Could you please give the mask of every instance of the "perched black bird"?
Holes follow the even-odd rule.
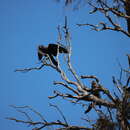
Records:
[[[98,98],[101,98],[100,92],[98,84],[94,81],[92,81],[91,86],[90,94],[92,94]],[[98,105],[97,104],[96,102],[92,102],[88,107],[86,111],[85,110],[85,114],[89,112],[94,106],[94,105]],[[99,108],[101,108],[101,106],[102,105],[98,104]]]
[[[100,93],[101,92],[97,89],[99,88],[96,82],[94,81],[92,81],[92,87],[91,85],[92,90],[91,88],[91,94],[92,94],[97,97],[100,98],[101,98]]]
[[[69,51],[67,50],[68,49],[63,46],[58,44],[49,44],[47,47],[43,45],[39,45],[38,48],[38,59],[41,60],[43,56],[47,56],[47,54],[50,58],[52,62],[55,66],[58,66],[58,64],[54,57],[52,56],[57,56],[59,50],[59,53],[69,53]]]

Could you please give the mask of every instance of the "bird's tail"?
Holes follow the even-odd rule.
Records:
[[[64,46],[59,46],[59,52],[62,53],[69,53],[68,49]]]
[[[89,112],[90,112],[90,111],[93,107],[93,103],[91,103],[88,107],[86,111],[85,110],[85,114]]]

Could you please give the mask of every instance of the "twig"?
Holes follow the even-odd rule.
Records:
[[[110,117],[110,118],[113,123],[112,113],[109,108],[106,109],[108,110]]]
[[[99,82],[99,80],[96,76],[92,75],[88,75],[90,76],[86,75],[88,76],[81,75],[81,78],[84,79],[88,78],[95,79],[98,84]]]
[[[114,76],[112,77],[113,81],[112,79],[114,85],[116,86],[121,94],[123,94],[122,88],[119,86]]]
[[[20,69],[16,69],[15,72],[28,72],[34,70],[39,70],[43,68],[44,66],[44,65],[43,63],[40,67],[36,67],[28,68]]]
[[[77,91],[63,82],[56,82],[55,80],[54,85],[58,85],[58,84],[63,86],[70,90],[76,94],[79,95],[78,91]]]
[[[123,28],[122,29],[120,25],[115,22],[114,23],[114,18],[112,17],[116,17],[114,16],[123,18],[127,21],[130,21],[129,18],[130,20],[130,16],[125,13],[122,11],[120,11],[117,7],[116,9],[114,5],[113,7],[114,4],[110,4],[112,5],[112,7],[108,5],[108,3],[104,1],[100,0],[102,1],[98,1],[98,5],[97,3],[93,4],[92,1],[88,1],[88,4],[94,9],[89,13],[92,14],[98,11],[99,12],[103,14],[104,14],[105,18],[109,21],[110,25],[112,25],[112,28],[111,26],[107,26],[107,24],[103,22],[101,22],[103,26],[102,28],[98,28],[100,27],[100,22],[98,25],[90,24],[86,23],[88,24],[76,24],[79,26],[88,26],[92,27],[93,30],[98,31],[109,30],[118,31],[123,33],[127,36],[130,37],[130,34],[127,30],[126,32]],[[126,3],[127,2],[123,3],[123,9],[124,11],[124,6]],[[119,4],[117,1],[117,5]],[[129,23],[130,22],[126,23],[129,24]],[[111,12],[111,16],[110,14]]]
[[[63,113],[59,108],[57,105],[51,104],[49,105],[51,106],[57,109],[57,110],[60,114],[65,122],[65,123],[67,127],[68,123]]]
[[[69,70],[72,74],[76,80],[78,84],[77,85],[79,91],[82,92],[87,93],[87,91],[84,91],[84,87],[85,88],[80,80],[80,79],[76,73],[76,72],[72,66],[71,61],[70,63],[70,59],[72,50],[71,46],[72,48],[70,40],[70,36],[69,29],[67,23],[67,17],[65,17],[65,23],[64,27],[65,33],[65,38],[67,45],[68,43],[69,49],[69,53],[67,59],[68,59],[67,62]]]
[[[47,122],[41,114],[42,113],[40,113],[32,108],[31,106],[19,106],[11,105],[9,106],[15,109],[20,112],[21,111],[16,109],[26,109],[26,108],[33,112],[40,117],[40,119],[44,121],[45,122]],[[26,113],[25,111],[24,113]]]

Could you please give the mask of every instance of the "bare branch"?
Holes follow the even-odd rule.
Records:
[[[57,110],[60,114],[64,120],[66,125],[68,125],[68,123],[63,113],[59,108],[57,105],[50,104],[50,106],[51,106],[57,109]]]
[[[84,86],[80,80],[80,79],[76,73],[76,72],[72,66],[70,58],[71,58],[71,54],[72,50],[71,42],[70,39],[71,41],[69,30],[67,23],[67,17],[65,17],[65,23],[64,27],[65,33],[65,38],[67,45],[68,43],[69,49],[69,53],[67,59],[68,59],[67,62],[69,70],[72,74],[76,80],[77,81],[77,85],[75,86],[77,86],[79,91],[82,92],[87,93],[87,91],[84,91],[85,87]]]
[[[56,130],[94,130],[92,128],[88,128],[81,126],[71,126],[63,128],[59,128]]]
[[[107,30],[118,31],[123,33],[129,37],[130,37],[130,34],[126,31],[122,29],[119,25],[115,24],[115,26],[114,27],[110,27],[105,24],[106,23],[101,22],[97,25],[87,23],[85,24],[76,24],[80,27],[81,26],[88,26],[93,27],[90,29],[97,31],[102,31]],[[100,29],[100,25],[104,25],[101,27]]]
[[[36,122],[31,120],[29,115],[29,118],[27,118],[29,120],[23,120],[17,119],[13,117],[7,117],[6,119],[14,121],[20,123],[26,124],[30,126],[34,126],[35,127],[31,130],[40,130],[48,126],[54,126],[52,125],[58,126],[62,126],[62,128],[58,128],[59,130],[62,129],[62,130],[65,129],[66,129],[66,130],[71,128],[72,130],[77,128],[77,129],[92,130],[90,129],[85,127],[79,126],[74,126],[68,125],[67,121],[63,113],[62,112],[56,105],[50,104],[50,106],[55,107],[58,111],[64,120],[66,122],[64,123],[59,120],[51,122],[49,122],[42,118],[40,113],[36,111],[32,108],[29,106],[22,106],[18,107],[18,106],[11,105],[11,107],[17,109],[15,110],[20,109],[24,109],[26,108],[32,111],[38,115],[39,116],[40,116],[43,121],[44,122],[38,121]],[[27,116],[28,117],[27,112],[26,112],[19,110],[17,111],[26,115],[24,116]]]
[[[83,79],[84,79],[88,78],[86,79],[92,78],[90,79],[95,79],[98,84],[99,82],[99,80],[96,76],[92,75],[87,76],[81,75],[82,80]]]
[[[36,67],[28,68],[20,69],[16,69],[15,72],[28,72],[34,70],[39,70],[43,68],[44,66],[44,65],[43,63],[40,67]]]
[[[130,3],[129,2],[125,2],[124,0],[122,7],[123,5],[122,10],[119,10],[120,2],[122,2],[122,0],[117,2],[115,7],[115,3],[111,4],[111,6],[105,1],[102,0],[98,1],[98,5],[96,0],[94,4],[92,1],[88,1],[88,3],[93,10],[89,13],[92,14],[97,12],[97,11],[103,14],[110,24],[109,26],[105,23],[100,21],[98,25],[90,24],[86,23],[88,24],[76,24],[79,26],[88,26],[92,27],[92,29],[96,31],[111,30],[121,32],[127,36],[130,37],[130,32],[129,34],[130,26],[130,5],[129,7]],[[126,20],[127,22],[128,28],[127,30],[129,31],[125,31],[125,29],[124,29],[118,24],[113,20],[117,17],[120,17]],[[103,26],[102,29],[101,27],[100,29],[101,22]],[[126,12],[123,11],[126,10]],[[124,7],[125,5],[125,9]]]
[[[113,81],[112,79],[114,85],[116,86],[121,94],[123,94],[122,88],[119,86],[114,76],[112,77]]]
[[[21,111],[17,109],[27,109],[31,111],[39,117],[40,117],[41,120],[45,122],[47,122],[41,114],[41,113],[35,110],[30,106],[19,106],[11,105],[9,106],[15,109],[19,112]],[[30,119],[31,120],[30,116],[28,116],[28,114],[26,112],[22,111],[23,112],[27,114],[27,115]]]
[[[108,108],[106,109],[108,110],[111,121],[113,122],[113,119],[111,110]]]
[[[59,24],[57,28],[58,32],[58,43],[62,40],[62,36],[60,26]]]
[[[55,93],[57,96],[55,97],[59,97],[58,96],[63,98],[64,99],[71,98],[69,99],[74,99],[78,101],[83,101],[92,102],[96,102],[98,106],[98,104],[105,106],[105,107],[116,108],[116,107],[115,103],[110,102],[103,99],[98,98],[95,96],[91,94],[90,95],[86,94],[88,95],[83,94],[85,95],[76,96],[69,94],[64,94],[57,91],[55,91]],[[115,101],[114,98],[113,100]]]
[[[63,86],[70,90],[76,94],[79,95],[78,91],[77,91],[63,82],[54,82],[54,85],[58,85],[58,84]]]
[[[7,118],[6,119],[18,122],[19,123],[21,123],[33,126],[41,125],[41,127],[37,128],[39,127],[37,127],[32,130],[41,130],[41,129],[46,127],[49,126],[57,125],[60,126],[68,127],[69,126],[59,121],[55,122],[34,122],[30,121],[20,120],[15,118],[11,118],[9,117]]]
[[[15,118],[9,117],[6,118],[6,119],[15,121],[21,123],[32,125],[39,125],[40,123],[40,125],[44,123],[42,122],[36,122],[30,121],[20,120]]]

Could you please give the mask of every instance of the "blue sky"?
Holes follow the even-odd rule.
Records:
[[[21,120],[22,114],[21,116],[8,106],[12,104],[19,106],[26,105],[31,106],[43,114],[50,121],[59,119],[59,115],[53,109],[49,107],[49,103],[53,103],[58,105],[64,112],[68,117],[68,120],[73,123],[77,123],[82,125],[86,123],[81,123],[80,118],[87,115],[84,115],[80,106],[71,105],[69,102],[59,99],[49,100],[47,97],[53,95],[54,86],[52,81],[60,81],[59,74],[49,68],[45,68],[39,71],[34,71],[26,73],[14,72],[15,69],[19,68],[23,68],[37,66],[38,61],[37,56],[37,46],[40,44],[56,43],[57,39],[57,31],[56,29],[59,24],[63,26],[64,20],[64,16],[67,15],[69,22],[70,30],[72,34],[72,63],[78,74],[91,75],[89,74],[97,75],[101,79],[101,83],[112,91],[115,89],[111,81],[111,76],[119,76],[119,67],[117,62],[117,58],[119,60],[123,67],[127,67],[127,61],[126,54],[130,52],[130,39],[124,35],[120,33],[110,31],[102,32],[95,32],[86,27],[79,28],[76,24],[79,23],[92,22],[94,23],[102,18],[100,15],[95,15],[90,17],[87,12],[87,8],[83,7],[80,11],[76,11],[72,12],[71,7],[65,9],[62,4],[58,4],[49,0],[46,1],[42,0],[0,0],[0,46],[0,60],[1,58],[0,67],[0,97],[1,101],[0,108],[0,118],[1,130],[25,130],[32,129],[22,124],[18,124],[14,122],[6,120],[5,117],[17,117]],[[87,83],[84,80],[83,83]]]

